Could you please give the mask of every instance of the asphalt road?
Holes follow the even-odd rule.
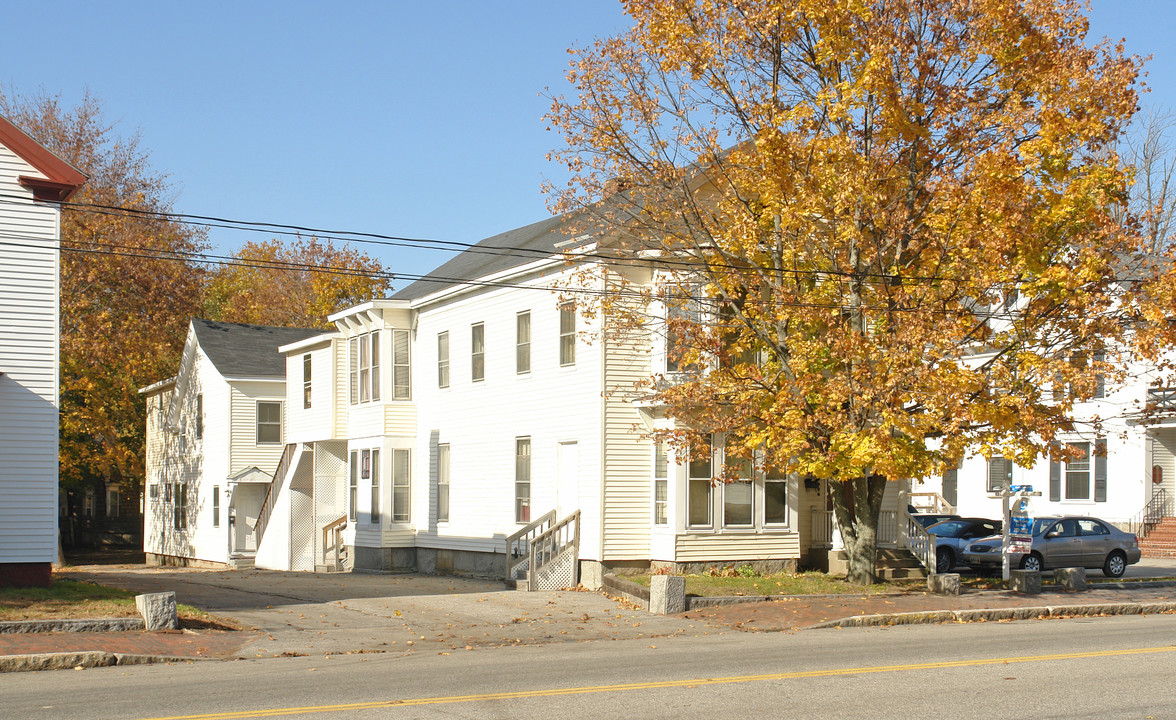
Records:
[[[1176,718],[1176,616],[1158,615],[980,624],[911,626],[864,630],[822,630],[797,633],[752,633],[588,642],[406,655],[358,654],[0,675],[0,718],[98,719],[298,717],[302,718],[603,717],[686,718],[763,717],[895,719],[961,717],[1010,718]]]

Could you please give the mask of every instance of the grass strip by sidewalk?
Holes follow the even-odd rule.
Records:
[[[14,588],[0,589],[0,621],[133,617],[138,615],[133,592],[77,580],[59,578],[53,580],[50,587]],[[231,630],[240,628],[231,621],[213,616],[189,605],[177,604],[177,611],[182,628]]]
[[[820,572],[780,573],[761,575],[745,571],[736,570],[732,571],[720,571],[714,574],[686,574],[686,594],[700,596],[743,596],[853,594],[875,594],[926,588],[924,583],[895,583],[864,585],[851,584],[842,579]],[[624,575],[626,579],[645,586],[650,586],[650,574]]]

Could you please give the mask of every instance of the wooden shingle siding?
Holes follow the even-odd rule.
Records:
[[[54,207],[34,202],[31,192],[17,183],[18,175],[45,176],[0,144],[0,193],[6,197],[0,205],[0,314],[0,488],[0,563],[54,562],[57,554],[58,462],[58,245],[58,212]]]

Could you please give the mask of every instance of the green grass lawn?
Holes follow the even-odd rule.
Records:
[[[134,599],[136,593],[101,585],[64,578],[55,578],[49,588],[0,588],[0,621],[101,618],[139,616]],[[179,603],[177,610],[183,628],[240,629],[230,621],[212,616],[202,610]]]
[[[834,576],[819,572],[781,573],[764,575],[740,574],[736,571],[718,574],[685,574],[687,594],[701,596],[754,596],[822,594],[874,594],[926,588],[925,583],[919,581],[866,585],[854,585]],[[624,576],[629,580],[645,586],[650,585],[650,574]]]

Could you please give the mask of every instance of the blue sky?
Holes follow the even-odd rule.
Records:
[[[74,103],[87,88],[100,99],[123,135],[139,131],[157,169],[169,173],[176,189],[175,209],[180,212],[326,228],[470,242],[547,216],[541,182],[560,173],[544,159],[558,138],[544,128],[545,88],[562,91],[568,49],[627,26],[619,4],[608,0],[548,0],[324,3],[303,1],[95,2],[65,0],[54,3],[10,3],[4,8],[5,41],[0,50],[0,81],[9,92],[58,94]],[[1176,7],[1172,0],[1095,0],[1091,15],[1093,36],[1126,37],[1129,52],[1150,56],[1147,103],[1176,109],[1176,53],[1170,38]],[[449,257],[445,251],[364,247],[392,272],[425,273]],[[257,236],[221,231],[211,237],[220,248],[231,249]]]

